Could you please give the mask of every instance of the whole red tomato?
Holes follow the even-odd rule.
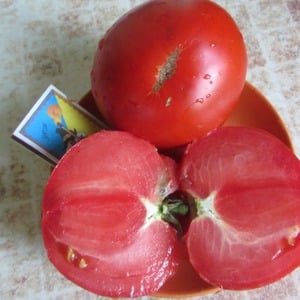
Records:
[[[244,85],[247,65],[247,56],[243,38],[235,22],[225,10],[211,1],[191,0],[154,0],[142,4],[119,19],[108,31],[99,43],[91,74],[92,92],[99,109],[110,125],[114,128],[130,132],[151,142],[162,149],[185,144],[218,126],[225,120],[237,102]]]

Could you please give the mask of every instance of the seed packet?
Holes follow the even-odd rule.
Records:
[[[52,164],[55,165],[68,149],[81,139],[104,128],[105,125],[82,107],[76,102],[71,100],[62,92],[53,85],[49,86],[33,106],[15,130],[12,135],[14,139]]]

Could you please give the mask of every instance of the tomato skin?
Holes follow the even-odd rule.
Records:
[[[158,1],[154,0],[141,5],[124,16],[110,28],[99,44],[91,74],[92,92],[99,110],[112,127],[130,132],[151,142],[160,148],[169,148],[185,144],[222,124],[234,107],[244,86],[247,66],[247,57],[243,38],[235,23],[226,11],[211,1],[195,0],[172,0]],[[163,70],[167,79],[158,85],[159,70]],[[164,69],[166,64],[173,65],[172,69]]]
[[[217,129],[188,147],[180,168],[180,176],[181,188],[190,194],[195,200],[197,204],[197,213],[190,225],[186,238],[190,261],[200,276],[212,284],[227,289],[245,289],[256,288],[278,280],[299,266],[300,262],[300,163],[298,158],[281,142],[266,132],[252,128],[222,128]]]
[[[160,219],[152,217],[161,201],[178,187],[175,175],[175,164],[170,158],[162,159],[153,145],[124,132],[102,131],[81,141],[71,148],[54,169],[45,188],[43,200],[42,229],[45,247],[50,260],[63,275],[82,287],[97,294],[112,297],[137,297],[157,291],[166,280],[174,274],[178,264],[177,249],[177,235],[175,229]]]

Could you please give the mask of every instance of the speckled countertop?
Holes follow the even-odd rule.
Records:
[[[40,207],[42,191],[49,172],[49,165],[9,138],[13,130],[50,82],[75,99],[79,99],[90,87],[89,74],[98,39],[117,18],[131,7],[143,1],[133,0],[66,0],[62,1],[30,0],[26,1],[8,0],[0,0],[0,56],[1,60],[0,79],[0,229],[0,299],[101,299],[77,287],[62,277],[47,260],[43,247],[40,231]],[[300,157],[300,0],[242,0],[238,1],[218,0],[217,2],[227,9],[238,23],[247,43],[249,60],[248,80],[262,92],[279,112],[288,129],[296,153]],[[213,300],[220,299],[300,299],[300,268],[283,279],[267,287],[252,291],[238,292],[223,291],[217,294],[200,298]]]

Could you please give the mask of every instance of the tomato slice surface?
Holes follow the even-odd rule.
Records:
[[[180,170],[181,189],[187,191],[195,200],[195,206],[196,216],[191,223],[186,238],[189,255],[192,264],[200,276],[212,284],[229,289],[245,289],[254,288],[268,284],[284,276],[300,265],[300,163],[298,158],[283,144],[276,138],[261,130],[252,128],[244,128],[224,127],[215,130],[208,135],[189,146],[185,154]]]
[[[177,236],[175,230],[159,218],[158,209],[160,203],[167,195],[177,189],[177,182],[175,177],[175,163],[170,159],[162,158],[151,144],[123,132],[102,131],[83,140],[71,148],[58,164],[52,173],[45,189],[43,201],[42,227],[45,247],[51,261],[62,274],[77,284],[97,294],[114,297],[134,297],[156,292],[166,280],[174,274],[177,264]]]

